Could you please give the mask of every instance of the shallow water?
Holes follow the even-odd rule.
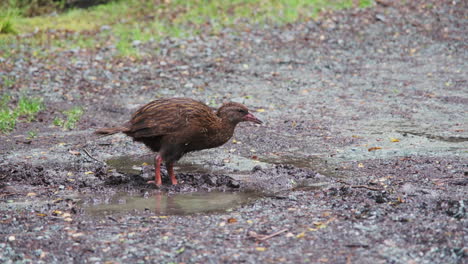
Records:
[[[403,131],[397,131],[403,134],[410,134],[416,136],[425,137],[429,139],[441,141],[445,142],[454,143],[466,142],[468,141],[468,137],[456,136],[444,136],[434,135],[427,133],[423,132]]]
[[[174,164],[176,173],[203,173],[210,174],[214,173],[221,174],[231,174],[235,172],[235,174],[250,174],[252,169],[259,164],[263,168],[271,167],[278,164],[289,165],[299,168],[311,169],[326,175],[331,175],[333,170],[326,160],[315,156],[306,156],[287,154],[280,156],[275,155],[271,156],[258,156],[257,160],[235,155],[231,155],[228,162],[221,165],[206,165],[207,161],[212,160],[211,156],[201,153],[198,155],[185,157]],[[121,173],[129,175],[139,175],[145,166],[154,166],[153,156],[121,156],[105,161],[108,165],[114,168]]]
[[[218,166],[212,165],[208,165],[207,162],[213,158],[205,153],[201,153],[200,155],[189,155],[174,164],[175,173],[203,173],[210,174],[215,173],[219,174],[228,173],[233,171],[240,172],[249,172],[254,166],[258,164],[258,161],[254,161],[249,159],[238,156],[231,156],[230,162]],[[143,169],[144,166],[154,166],[154,155],[149,156],[145,155],[146,156],[122,156],[110,159],[105,162],[109,165],[121,173],[129,175],[139,175]]]
[[[83,207],[88,214],[96,216],[103,216],[123,213],[126,214],[137,211],[150,211],[160,215],[182,215],[204,213],[224,212],[242,205],[252,202],[260,197],[259,194],[254,193],[236,192],[200,192],[188,193],[170,194],[161,192],[150,195],[137,195],[123,192],[110,196],[93,197],[91,201],[84,202]]]

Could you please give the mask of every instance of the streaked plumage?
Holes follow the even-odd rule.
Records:
[[[248,112],[248,108],[239,103],[232,102],[223,104],[216,113],[211,108],[204,104],[195,100],[188,98],[167,98],[153,101],[145,105],[135,112],[130,121],[120,127],[112,128],[103,128],[96,131],[96,134],[110,135],[115,133],[122,132],[131,137],[136,141],[143,143],[158,154],[155,159],[156,175],[155,184],[161,185],[160,171],[160,164],[163,160],[166,164],[173,184],[177,183],[173,170],[173,163],[180,159],[186,153],[199,150],[217,147],[224,144],[232,137],[235,127],[240,122],[249,121],[261,124],[261,121]]]

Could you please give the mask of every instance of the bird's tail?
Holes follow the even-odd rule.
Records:
[[[116,134],[116,133],[129,131],[130,130],[126,127],[122,126],[123,127],[119,127],[103,128],[99,129],[95,131],[94,130],[94,134],[103,135],[105,136],[110,135]]]

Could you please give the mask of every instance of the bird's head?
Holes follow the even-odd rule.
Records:
[[[241,122],[247,121],[256,123],[258,124],[262,124],[262,121],[261,121],[252,114],[250,113],[249,112],[248,108],[242,104],[234,102],[230,102],[224,104],[218,109],[217,114],[219,117],[230,122],[230,123],[235,125]]]

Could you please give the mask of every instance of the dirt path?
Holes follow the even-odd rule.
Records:
[[[21,56],[27,57],[27,50],[3,63],[2,67],[18,75],[18,86],[44,95],[49,108],[39,116],[40,123],[22,124],[9,136],[0,136],[0,262],[13,262],[167,263],[464,263],[466,259],[468,189],[467,48],[468,39],[467,4],[463,1],[412,1],[405,5],[376,6],[372,9],[325,14],[320,20],[279,27],[254,27],[244,32],[223,31],[220,35],[145,44],[141,48],[155,56],[137,62],[110,60],[113,50],[105,48],[92,52],[81,50],[60,52],[49,58],[22,60]],[[266,123],[261,126],[243,124],[236,130],[235,141],[217,149],[193,154],[184,158],[177,169],[182,184],[175,187],[165,185],[160,191],[144,183],[152,176],[151,155],[144,147],[122,136],[96,138],[90,133],[98,127],[116,125],[126,120],[134,109],[155,97],[184,96],[195,98],[216,106],[228,99],[247,104]],[[72,105],[84,105],[85,114],[77,129],[70,133],[51,126],[53,114]],[[35,139],[27,140],[27,132],[33,129],[40,131]]]

